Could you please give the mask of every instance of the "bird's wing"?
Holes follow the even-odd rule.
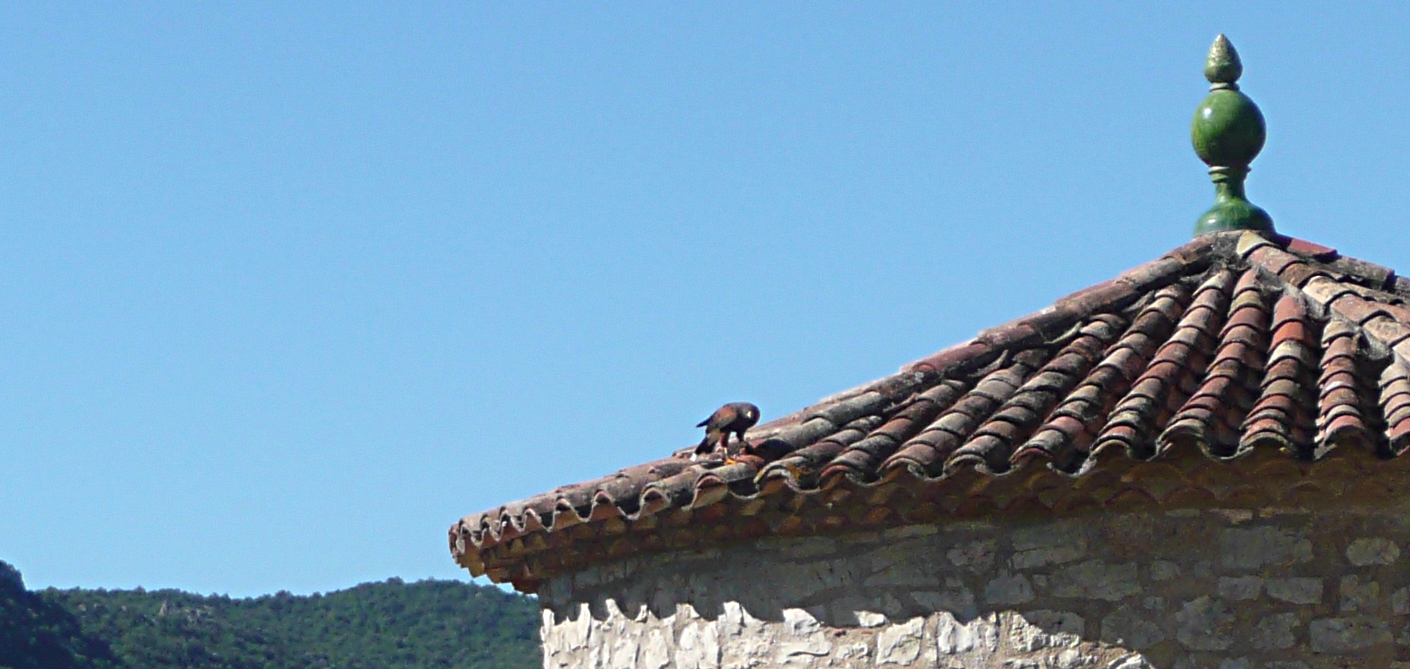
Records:
[[[720,429],[736,420],[738,412],[734,406],[727,404],[718,409],[707,419],[698,424],[697,427],[707,427],[715,429]]]

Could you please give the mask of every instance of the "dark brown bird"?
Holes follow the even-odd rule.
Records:
[[[758,407],[751,403],[743,402],[732,402],[724,405],[718,409],[707,419],[697,424],[697,427],[706,427],[706,434],[694,452],[696,456],[707,455],[717,448],[723,448],[728,455],[728,444],[730,433],[736,434],[737,441],[743,442],[745,432],[759,421],[760,413]]]

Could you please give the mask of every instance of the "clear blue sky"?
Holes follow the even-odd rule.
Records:
[[[1245,60],[1244,88],[1264,109],[1271,135],[1249,181],[1250,199],[1270,210],[1280,229],[1409,272],[1410,6],[1403,3],[1167,3],[954,5],[877,3],[408,4],[280,3],[16,3],[0,8],[0,558],[16,563],[32,586],[173,587],[234,594],[322,591],[387,577],[469,577],[451,563],[443,533],[459,516],[662,455],[699,439],[693,425],[724,400],[751,400],[776,417],[1034,309],[1184,243],[1213,191],[1188,142],[1188,122],[1205,91],[1203,56],[1216,33],[1227,32]]]

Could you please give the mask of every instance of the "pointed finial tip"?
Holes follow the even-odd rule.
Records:
[[[1226,36],[1221,33],[1216,37],[1208,55],[1204,72],[1206,79],[1216,86],[1228,86],[1232,87],[1242,74],[1242,65],[1237,52]]]

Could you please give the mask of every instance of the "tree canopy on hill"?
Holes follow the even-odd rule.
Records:
[[[19,571],[6,562],[0,561],[0,666],[12,669],[107,669],[119,665],[106,644],[85,635],[78,620],[65,608],[26,590]]]
[[[538,615],[534,600],[493,588],[452,581],[424,581],[407,584],[397,578],[325,594],[298,596],[285,593],[245,599],[197,595],[176,590],[46,590],[35,594],[0,577],[0,667],[23,669],[529,669],[542,665],[537,639]]]

